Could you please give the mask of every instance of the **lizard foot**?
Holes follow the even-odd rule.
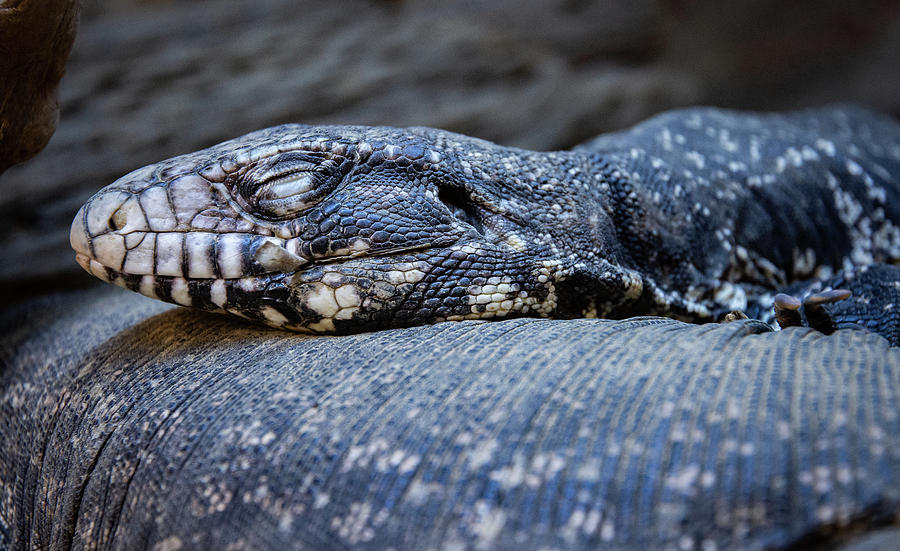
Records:
[[[844,289],[835,289],[814,293],[806,297],[802,302],[796,297],[782,293],[777,294],[774,298],[774,305],[776,320],[781,328],[804,325],[804,316],[807,325],[825,334],[832,334],[837,328],[836,323],[823,305],[835,303],[851,297],[851,291]]]
[[[800,283],[774,297],[774,310],[777,323],[782,327],[806,325],[828,334],[840,329],[860,329],[876,333],[887,339],[891,346],[900,346],[900,265],[875,264],[855,270],[843,272],[827,280]]]

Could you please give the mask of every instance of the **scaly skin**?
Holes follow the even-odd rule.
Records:
[[[430,128],[287,125],[261,130],[212,147],[137,170],[98,192],[81,208],[72,225],[71,241],[82,267],[102,279],[168,302],[231,314],[296,331],[341,333],[472,318],[663,315],[696,322],[712,321],[735,309],[770,321],[773,296],[782,289],[801,296],[829,286],[829,280],[877,266],[878,282],[896,290],[900,249],[900,125],[886,117],[853,107],[835,107],[818,111],[765,115],[696,108],[663,114],[628,131],[602,136],[571,151],[531,152]],[[855,292],[855,306],[833,321],[838,328],[854,319],[896,341],[897,325],[883,300],[873,307],[869,282],[856,289],[853,276],[839,280]]]

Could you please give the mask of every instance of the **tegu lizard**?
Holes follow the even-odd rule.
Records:
[[[664,113],[625,131],[603,135],[568,151],[533,152],[433,128],[281,125],[136,170],[98,192],[77,213],[70,232],[78,263],[97,277],[157,299],[246,318],[284,329],[318,333],[343,333],[455,320],[523,316],[620,318],[637,315],[661,315],[694,322],[716,321],[736,311],[774,324],[773,304],[781,325],[809,324],[827,333],[841,327],[867,327],[897,344],[900,337],[900,178],[900,123],[861,107],[837,106],[783,114],[759,114],[698,107]]]

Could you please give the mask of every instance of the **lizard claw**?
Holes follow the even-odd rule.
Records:
[[[801,301],[795,297],[781,293],[777,294],[774,298],[774,306],[776,319],[780,327],[802,326],[805,317],[806,325],[825,334],[832,334],[836,329],[834,321],[823,306],[847,299],[851,296],[851,291],[844,289],[835,289],[811,294]]]
[[[733,310],[724,315],[721,321],[725,323],[736,321],[750,319],[743,311]]]
[[[777,322],[781,328],[800,326],[802,325],[802,317],[800,312],[801,302],[795,297],[782,293],[778,293],[774,298],[774,309]]]
[[[805,298],[803,302],[803,310],[808,322],[809,326],[826,334],[832,334],[837,328],[831,316],[823,307],[823,305],[837,302],[849,298],[851,294],[850,290],[840,289],[833,290],[815,293]]]

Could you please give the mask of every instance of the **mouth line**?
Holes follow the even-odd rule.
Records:
[[[90,274],[112,284],[115,277],[140,278],[148,277],[157,280],[169,280],[204,281],[208,282],[219,281],[241,281],[256,278],[265,278],[269,276],[280,274],[291,275],[297,272],[271,272],[256,274],[233,278],[218,278],[214,277],[208,278],[191,277],[172,275],[154,274],[138,274],[122,271],[104,264],[82,253],[76,253],[75,258],[77,263]],[[114,274],[111,278],[109,274]]]
[[[350,254],[311,260],[308,266],[325,265],[332,264],[343,261],[355,259],[363,257],[374,258],[396,256],[404,253],[441,247],[445,247],[457,241],[454,239],[447,242],[439,240],[435,242],[389,249],[378,251],[367,250],[355,252]]]
[[[127,272],[105,265],[87,254],[76,251],[75,260],[85,271],[107,282],[112,282],[117,277],[141,278],[148,277],[159,280],[178,279],[189,281],[239,281],[253,279],[264,279],[280,275],[291,276],[314,268],[362,258],[380,258],[398,256],[407,253],[441,247],[445,247],[455,243],[458,239],[447,239],[429,243],[378,251],[364,250],[345,255],[309,260],[299,269],[292,271],[280,271],[276,270],[233,278],[210,277],[206,278],[156,274],[139,274]]]

